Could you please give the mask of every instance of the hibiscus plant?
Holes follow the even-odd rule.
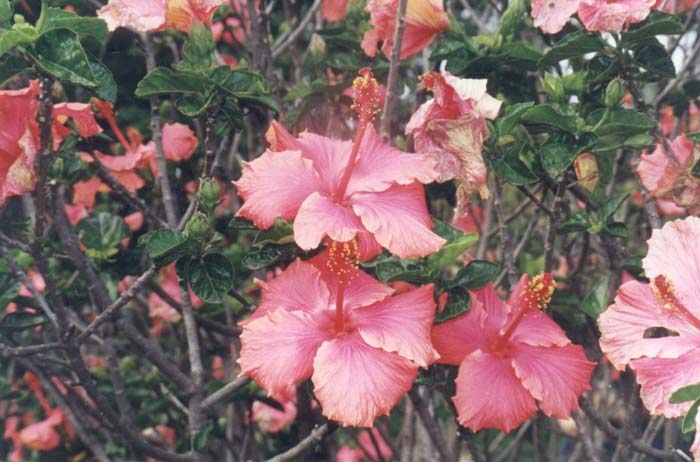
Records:
[[[694,461],[700,455],[700,287],[700,0],[0,0],[0,460],[12,462],[66,461],[485,462]]]

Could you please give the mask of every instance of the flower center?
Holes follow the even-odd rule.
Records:
[[[700,330],[700,321],[685,305],[678,297],[672,282],[662,275],[659,275],[654,278],[652,285],[657,302],[661,310],[678,315]]]
[[[337,284],[335,327],[336,332],[342,332],[344,329],[344,315],[343,311],[344,297],[344,290],[357,275],[359,271],[358,269],[360,256],[359,245],[356,239],[343,243],[331,240],[328,246],[328,259],[326,263],[327,269],[338,277]]]
[[[529,313],[534,311],[546,309],[550,302],[555,286],[553,279],[550,273],[545,273],[534,277],[529,282],[523,294],[523,306],[519,313],[507,324],[504,331],[498,338],[493,347],[494,352],[501,352],[505,351],[509,340],[524,317]]]
[[[337,203],[343,200],[352,172],[356,162],[362,140],[367,127],[371,122],[373,118],[379,111],[380,104],[379,87],[377,80],[373,76],[371,69],[364,68],[359,71],[360,75],[353,81],[353,101],[352,109],[359,114],[358,128],[354,138],[349,159],[344,170],[337,189],[333,198]]]

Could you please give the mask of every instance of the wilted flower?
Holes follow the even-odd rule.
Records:
[[[261,285],[263,290],[261,303],[251,318],[242,323],[240,364],[241,374],[249,376],[275,397],[282,395],[296,383],[311,378],[316,396],[322,407],[324,415],[345,425],[371,426],[377,416],[386,414],[410,388],[419,366],[426,367],[437,357],[428,339],[435,308],[431,284],[392,297],[392,290],[356,268],[359,251],[357,244],[353,243],[332,243],[328,252],[315,257],[314,264],[297,260],[275,279]]]
[[[531,279],[527,275],[523,276],[506,303],[499,299],[492,284],[471,293],[473,305],[468,313],[435,326],[432,335],[434,345],[440,355],[438,362],[460,366],[456,382],[456,395],[452,398],[458,413],[459,423],[475,431],[485,428],[495,428],[507,432],[524,422],[539,409],[547,416],[566,419],[578,406],[578,396],[589,388],[589,380],[595,364],[588,361],[581,346],[572,344],[560,327],[541,311],[548,305],[555,283],[548,273]]]
[[[227,0],[143,0],[139,1],[127,0],[110,0],[108,4],[101,8],[97,13],[98,17],[106,21],[109,29],[114,30],[119,27],[125,27],[140,32],[158,31],[172,28],[187,32],[195,20],[210,25],[213,13]]]
[[[573,14],[577,13],[582,22],[587,30],[597,32],[612,32],[617,33],[630,24],[641,22],[648,16],[655,2],[654,0],[533,0],[532,9],[533,24],[547,33],[553,34],[559,32]]]
[[[450,27],[449,19],[443,8],[443,0],[408,0],[405,19],[405,27],[401,46],[400,59],[405,59],[418,53],[428,46],[436,35]],[[381,50],[387,57],[391,57],[399,0],[370,0],[366,8],[371,17],[370,21],[373,28],[366,32],[362,41],[362,47],[366,54],[372,57],[376,55],[379,40],[383,42]]]
[[[487,80],[461,79],[448,73],[442,74],[434,72],[422,76],[422,85],[434,93],[434,98],[421,105],[411,118],[406,127],[406,133],[414,136],[415,151],[429,155],[435,159],[439,176],[438,181],[442,182],[455,179],[459,182],[457,211],[455,219],[459,219],[465,214],[471,192],[478,191],[485,200],[489,195],[487,180],[488,172],[482,156],[483,143],[488,134],[486,120],[497,118],[501,103],[486,92]]]
[[[666,223],[661,230],[654,230],[648,242],[648,252],[642,263],[650,284],[632,280],[619,287],[614,303],[599,318],[598,323],[601,333],[600,346],[612,364],[622,371],[628,364],[636,373],[637,380],[641,387],[641,399],[651,414],[672,418],[684,415],[692,403],[670,404],[669,399],[673,392],[682,387],[700,382],[700,368],[696,366],[700,360],[700,265],[700,217],[690,217]],[[696,457],[700,457],[700,437],[697,433],[692,449]]]

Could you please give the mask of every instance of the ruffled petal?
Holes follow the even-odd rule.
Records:
[[[427,208],[423,189],[419,182],[408,186],[396,185],[384,191],[377,193],[355,193],[349,198],[354,210],[360,217],[363,224],[368,231],[374,234],[377,241],[392,253],[402,258],[430,255],[440,249],[446,241],[431,231],[432,223]]]
[[[311,376],[314,369],[314,356],[323,342],[332,338],[330,330],[332,319],[330,312],[325,313],[317,312],[313,316],[303,311],[288,311],[283,308],[269,312],[264,316],[244,324],[241,336],[241,351],[238,363],[241,368],[240,375],[248,375],[272,395],[277,396],[284,394],[289,387]]]
[[[546,315],[540,311],[532,311],[523,316],[511,337],[511,341],[524,343],[533,346],[540,346],[544,347],[553,346],[563,346],[567,345],[571,342],[559,325]]]
[[[667,358],[676,358],[690,350],[700,346],[700,333],[683,319],[658,306],[652,286],[636,281],[630,281],[620,287],[614,302],[597,320],[601,334],[599,343],[606,356],[616,368],[622,370],[631,360],[644,357]],[[656,338],[646,338],[645,335],[653,328],[664,328],[681,335]]]
[[[390,353],[367,345],[356,331],[324,343],[319,349],[314,360],[312,381],[314,385],[314,392],[321,404],[325,416],[347,426],[356,426],[371,427],[376,417],[388,414],[403,395],[407,393],[417,372],[417,367],[410,361],[394,353]]]
[[[516,375],[533,397],[539,401],[540,409],[548,416],[558,418],[569,418],[572,411],[578,410],[578,398],[582,393],[590,388],[589,380],[596,364],[588,361],[581,346],[572,344],[562,347],[538,347],[513,342],[512,347],[513,358],[512,362]]]
[[[278,217],[291,221],[295,216],[302,202],[312,193],[319,190],[319,181],[309,160],[304,158],[300,152],[296,151],[275,152],[268,150],[263,155],[249,163],[244,164],[242,177],[234,183],[245,202],[236,215],[252,220],[257,227],[265,229],[270,227]]]
[[[139,32],[143,32],[154,31],[160,28],[165,22],[166,4],[166,0],[147,0],[135,2],[131,0],[110,0],[109,3],[97,11],[97,16],[106,21],[109,30],[112,31],[119,27],[126,27]]]
[[[294,220],[294,238],[297,244],[304,250],[311,250],[317,248],[326,235],[337,242],[347,242],[353,239],[357,233],[364,230],[361,222],[350,207],[341,205],[315,191],[305,199],[302,203]]]
[[[458,415],[457,419],[460,424],[476,431],[485,428],[494,428],[508,432],[521,424],[538,410],[534,399],[517,378],[509,360],[491,354],[476,350],[464,358],[455,381],[456,385],[456,394],[453,399]]]
[[[580,0],[533,0],[532,5],[532,10],[531,15],[533,19],[533,25],[540,28],[544,32],[550,34],[555,34],[562,30],[564,26],[572,15],[576,13]]]
[[[684,415],[692,403],[669,404],[670,395],[678,389],[688,385],[700,383],[700,349],[694,349],[676,358],[645,358],[633,360],[630,364],[632,369],[636,372],[637,380],[641,387],[640,396],[645,406],[651,414],[660,415],[671,418]]]
[[[333,197],[343,175],[345,169],[349,160],[352,147],[352,142],[343,140],[334,139],[308,132],[304,132],[299,135],[297,142],[303,157],[312,161],[314,169],[317,173],[321,183],[320,193],[329,197]]]
[[[422,367],[426,367],[439,357],[431,344],[430,333],[435,310],[432,285],[427,285],[417,289],[394,296],[372,305],[353,309],[350,314],[350,322],[357,330],[364,341],[369,345],[376,348],[380,348],[388,352],[395,352]]]
[[[436,325],[432,329],[432,342],[440,357],[437,362],[442,364],[459,365],[467,355],[480,348],[486,346],[486,338],[479,322],[476,306],[473,306],[468,313]]]

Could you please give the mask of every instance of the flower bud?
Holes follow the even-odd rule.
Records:
[[[324,39],[317,33],[313,33],[309,42],[308,51],[313,55],[324,55],[326,52],[326,44]]]
[[[583,188],[590,192],[594,190],[598,183],[599,179],[598,165],[595,157],[590,153],[582,153],[575,159],[574,164],[576,175],[579,182]]]
[[[220,191],[220,187],[217,181],[211,178],[205,178],[201,180],[199,188],[199,196],[200,202],[205,209],[210,210],[216,207],[219,201]]]
[[[618,78],[614,78],[616,79],[611,80],[606,89],[604,102],[607,107],[614,107],[618,106],[623,99],[625,95],[625,90],[623,82]]]
[[[196,212],[189,220],[185,227],[185,234],[189,237],[193,239],[198,240],[203,239],[208,233],[211,230],[212,224],[210,220],[207,215],[201,212]]]

